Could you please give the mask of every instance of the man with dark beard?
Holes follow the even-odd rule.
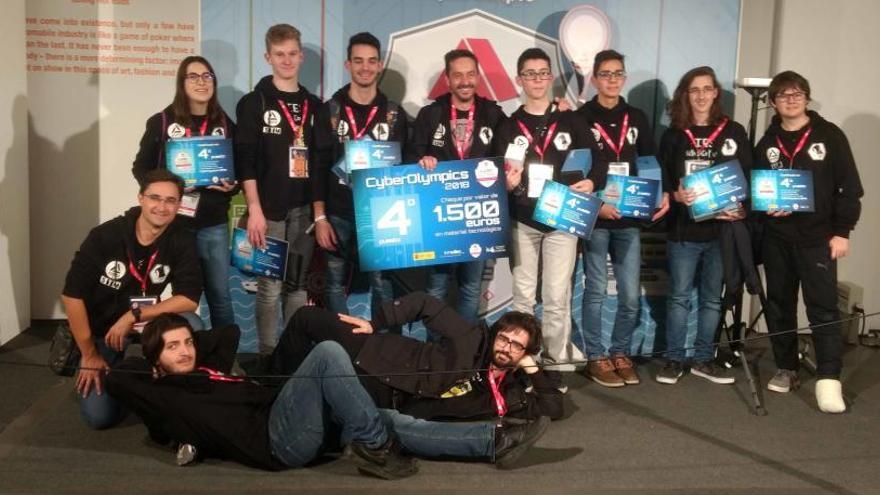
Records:
[[[559,373],[540,369],[532,356],[541,348],[541,324],[533,315],[520,312],[508,312],[489,328],[484,322],[471,324],[449,306],[422,292],[414,292],[396,300],[383,304],[370,321],[313,307],[303,308],[296,313],[282,336],[269,364],[270,372],[277,375],[291,375],[306,357],[313,344],[327,340],[338,341],[349,354],[358,372],[371,375],[362,380],[379,407],[392,408],[419,419],[472,420],[500,419],[507,417],[535,420],[543,416],[556,419],[563,415],[562,396],[558,389],[561,382]],[[427,343],[399,335],[379,332],[385,329],[420,320],[436,338]]]

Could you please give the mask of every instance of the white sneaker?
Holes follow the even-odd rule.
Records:
[[[820,379],[816,381],[815,394],[820,411],[827,413],[842,413],[847,409],[842,394],[842,386],[840,381],[836,379]]]

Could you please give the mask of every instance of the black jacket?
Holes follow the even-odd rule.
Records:
[[[369,374],[388,375],[379,378],[383,384],[398,391],[395,405],[401,412],[425,419],[488,419],[496,416],[494,399],[485,380],[485,372],[477,373],[468,370],[486,369],[491,362],[494,337],[484,322],[474,326],[444,303],[422,292],[416,292],[383,304],[371,322],[373,329],[387,328],[421,320],[428,330],[440,336],[439,341],[426,343],[396,334],[379,334],[368,337],[355,359],[355,365]],[[551,374],[540,371],[530,375],[518,370],[506,375],[502,385],[509,416],[533,419],[543,415],[558,419],[563,413],[562,394],[557,390],[558,383]],[[473,390],[465,394],[447,398],[442,397],[456,385],[468,382]],[[526,375],[534,386],[534,391],[526,393]],[[457,373],[429,373],[455,370],[467,370]]]
[[[354,138],[353,127],[349,121],[345,107],[349,105],[355,118],[358,131],[363,128],[373,107],[378,108],[363,137],[375,140],[400,142],[401,150],[405,150],[407,138],[407,117],[398,104],[388,101],[384,93],[378,92],[374,100],[369,105],[361,105],[352,101],[348,96],[349,84],[340,89],[320,108],[315,121],[315,145],[317,158],[310,172],[314,201],[324,201],[326,213],[349,219],[353,218],[353,196],[350,187],[340,183],[338,177],[332,172],[332,168],[344,155],[344,142]]]
[[[420,110],[413,125],[413,133],[406,150],[404,163],[414,163],[424,156],[433,156],[439,161],[460,160],[450,124],[451,95],[446,93]],[[470,146],[465,158],[488,157],[495,156],[493,142],[499,126],[506,118],[502,108],[494,101],[475,96],[474,121]],[[467,112],[458,111],[458,118],[467,118]]]
[[[522,176],[522,185],[509,195],[509,206],[512,218],[542,232],[551,232],[552,228],[531,219],[539,198],[528,198],[528,163],[541,163],[554,166],[553,177],[554,181],[570,185],[584,178],[580,173],[562,173],[561,169],[570,150],[587,148],[592,150],[593,158],[593,165],[587,177],[593,181],[596,191],[604,188],[607,167],[596,163],[596,145],[590,136],[590,130],[574,112],[562,112],[555,110],[555,106],[550,106],[549,113],[542,116],[531,115],[521,106],[504,122],[500,125],[495,141],[495,155],[504,156],[508,146],[515,141],[526,143],[527,139],[521,130],[519,123],[524,124],[535,140],[528,146]],[[555,123],[556,127],[542,159],[536,151],[535,146],[542,147],[546,138],[546,133]]]
[[[195,445],[201,455],[213,458],[229,459],[257,468],[279,470],[287,467],[272,455],[268,424],[272,406],[279,392],[278,388],[264,387],[248,381],[227,382],[211,380],[205,372],[199,371],[184,375],[169,375],[153,378],[151,365],[143,358],[128,358],[111,370],[106,379],[107,392],[142,418],[152,438],[161,443],[173,441]],[[197,364],[224,372],[229,371],[220,367],[231,365],[229,350],[234,352],[233,341],[237,344],[238,334],[237,326],[224,327],[214,346],[200,340],[216,340],[213,335],[218,329],[206,332],[196,332]]]
[[[765,233],[788,243],[799,245],[814,245],[827,242],[833,235],[848,238],[859,219],[861,210],[861,198],[864,193],[848,140],[840,128],[827,121],[814,111],[807,111],[811,122],[803,129],[794,132],[782,130],[779,117],[775,116],[765,134],[756,146],[754,165],[755,169],[790,168],[812,171],[815,197],[815,213],[795,213],[787,217],[777,218],[765,217]],[[799,140],[807,128],[813,129],[803,148],[796,156],[792,165],[780,151],[777,141],[778,136],[789,153],[793,152]]]
[[[307,101],[308,105],[303,137],[304,144],[309,148],[309,171],[310,177],[314,168],[313,122],[322,102],[301,85],[296,93],[282,92],[275,87],[270,76],[265,76],[256,85],[254,91],[243,96],[237,105],[236,164],[237,176],[240,181],[255,180],[260,198],[261,207],[266,218],[275,221],[283,220],[291,208],[311,204],[312,198],[308,179],[295,179],[290,177],[289,164],[289,147],[294,144],[294,134],[283,112],[279,106],[278,100],[284,101],[300,133],[303,125],[302,119]]]
[[[88,315],[92,334],[96,338],[104,335],[119,318],[130,309],[129,296],[141,296],[141,285],[132,274],[129,265],[129,253],[136,253],[144,249],[136,247],[135,223],[140,213],[140,206],[129,209],[124,215],[110,220],[92,229],[74,256],[66,278],[63,295],[84,300]],[[183,295],[197,304],[201,296],[202,288],[202,276],[194,236],[175,221],[171,223],[148,250],[150,254],[158,250],[154,265],[147,277],[147,295],[158,297],[170,283],[173,295]]]
[[[147,119],[145,131],[141,139],[138,152],[133,163],[132,174],[140,185],[148,171],[167,167],[165,146],[167,141],[180,132],[185,129],[174,121],[173,113],[170,105],[163,110]],[[230,200],[236,191],[228,193],[199,187],[200,199],[195,218],[178,216],[177,221],[189,227],[197,229],[226,223]],[[235,125],[224,112],[222,122],[209,122],[205,134],[213,136],[224,136],[228,139],[235,139]],[[191,124],[188,128],[193,136],[197,136],[205,120],[205,116],[191,116]]]
[[[638,176],[636,158],[640,156],[653,156],[657,153],[652,130],[645,114],[640,110],[631,106],[621,96],[619,103],[614,108],[608,109],[598,103],[598,98],[594,97],[576,111],[582,117],[590,128],[597,148],[592,167],[602,166],[606,175],[608,170],[608,163],[618,161],[617,155],[607,144],[595,128],[595,124],[599,123],[616,145],[619,141],[621,126],[625,115],[629,114],[628,131],[619,160],[629,163],[629,175]],[[615,220],[597,219],[596,228],[612,229],[643,226],[644,222],[628,218]]]
[[[705,140],[717,129],[717,124],[702,126],[692,126],[690,129],[699,147],[704,147],[699,156],[685,132],[671,127],[665,131],[662,137],[657,158],[663,170],[663,190],[670,194],[670,211],[666,216],[668,236],[669,241],[707,242],[718,238],[721,224],[726,222],[716,220],[694,221],[690,216],[688,207],[672,198],[673,193],[678,189],[681,179],[685,177],[685,161],[690,160],[709,160],[714,165],[738,159],[747,180],[752,166],[752,152],[745,129],[737,122],[730,120],[710,146],[705,147]]]

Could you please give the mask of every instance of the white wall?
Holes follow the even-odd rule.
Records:
[[[30,257],[28,191],[28,129],[27,106],[27,79],[25,69],[25,0],[9,0],[4,3],[4,14],[0,20],[0,32],[4,32],[4,40],[0,45],[0,60],[4,60],[0,81],[0,183],[0,346],[31,324],[29,261]]]

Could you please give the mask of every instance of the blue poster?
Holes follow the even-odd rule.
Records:
[[[613,175],[608,175],[605,189],[599,194],[602,200],[616,207],[623,217],[639,219],[650,219],[654,212],[658,199],[657,195],[659,190],[657,180],[631,176]]]
[[[166,162],[168,170],[183,178],[186,186],[206,186],[219,184],[221,180],[234,181],[234,173],[232,141],[221,136],[205,136],[169,140],[166,144]]]
[[[814,192],[812,172],[807,170],[782,169],[772,170],[760,170],[752,170],[751,176],[752,182],[752,210],[757,211],[782,210],[793,212],[814,212]]]
[[[232,266],[246,273],[283,280],[285,276],[288,250],[288,245],[286,241],[266,236],[266,249],[255,249],[248,239],[246,229],[236,228],[233,233],[231,256]]]
[[[579,193],[572,190],[566,185],[551,181],[546,181],[532,218],[536,221],[553,228],[588,240],[597,219],[599,209],[602,203],[600,199],[592,195]]]
[[[739,203],[748,198],[748,186],[740,164],[736,159],[692,173],[684,177],[682,186],[686,189],[693,189],[697,198],[689,210],[692,218],[697,222],[715,217],[724,210],[737,208]]]
[[[415,165],[355,170],[352,175],[358,251],[362,271],[371,271],[462,262],[506,256],[509,226],[506,189],[501,157],[441,162],[433,172]]]

